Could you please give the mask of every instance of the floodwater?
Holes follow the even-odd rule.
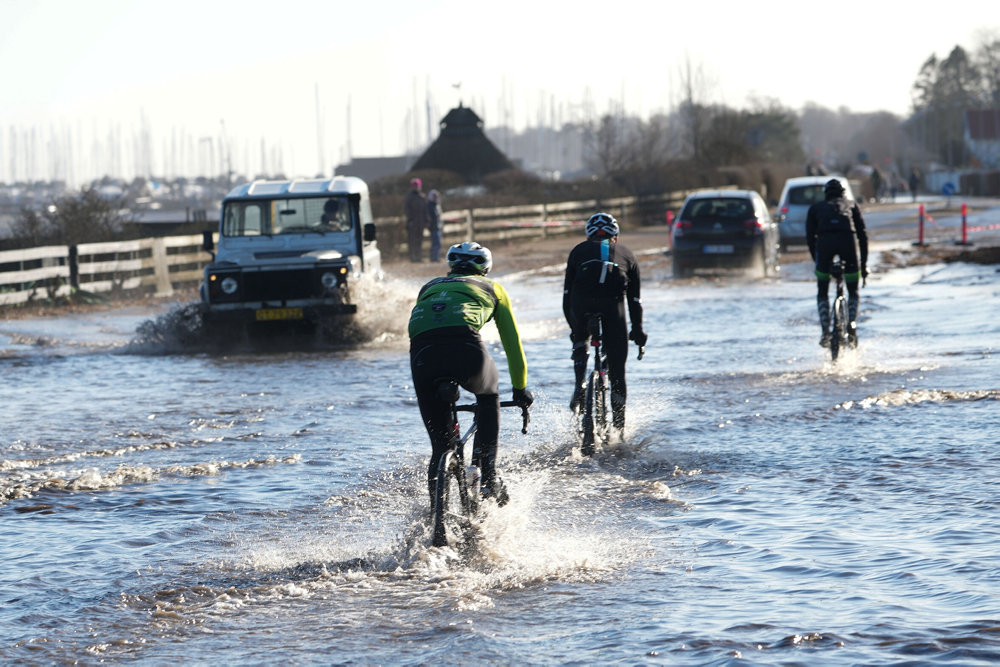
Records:
[[[527,436],[513,412],[502,423],[501,468],[513,496],[509,506],[485,512],[473,553],[430,547],[423,476],[428,447],[410,385],[404,323],[418,283],[390,280],[373,290],[356,341],[325,350],[187,351],[148,333],[157,314],[135,311],[0,323],[0,602],[0,662],[56,663],[405,664],[451,663],[812,664],[996,663],[1000,658],[1000,365],[1000,274],[993,265],[937,264],[873,275],[863,293],[859,347],[833,365],[819,346],[810,266],[792,263],[774,280],[709,275],[675,282],[664,267],[645,272],[644,296],[650,340],[644,360],[629,362],[630,397],[627,436],[589,460],[580,458],[566,407],[571,373],[567,332],[560,316],[560,268],[499,277],[516,302],[536,402]]]

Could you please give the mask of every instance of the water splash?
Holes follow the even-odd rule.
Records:
[[[284,324],[256,324],[210,325],[205,321],[203,305],[197,302],[176,305],[168,312],[141,323],[125,349],[127,353],[154,355],[193,353],[271,352],[277,350],[310,349],[338,349],[370,343],[391,343],[404,338],[416,287],[412,283],[396,280],[360,280],[352,288],[352,301],[358,305],[358,314],[337,317],[317,325],[300,322]]]

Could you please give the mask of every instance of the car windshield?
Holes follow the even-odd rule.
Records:
[[[811,185],[791,188],[788,193],[788,203],[791,205],[802,205],[807,206],[820,201],[824,200],[824,184]]]
[[[254,236],[279,234],[349,232],[352,227],[351,210],[347,196],[326,196],[322,197],[236,201],[226,202],[223,218],[223,235],[228,236]]]
[[[747,199],[730,197],[710,198],[698,199],[690,201],[682,217],[687,220],[710,219],[722,219],[745,220],[754,216],[752,204]]]

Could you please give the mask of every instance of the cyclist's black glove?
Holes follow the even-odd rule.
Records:
[[[526,408],[530,406],[533,402],[533,395],[527,388],[521,389],[514,388],[512,392],[512,399],[519,407]]]
[[[645,347],[648,337],[646,333],[641,329],[637,329],[633,328],[629,335],[629,339],[634,341],[638,347]]]

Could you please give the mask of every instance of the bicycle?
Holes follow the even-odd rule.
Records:
[[[439,547],[447,546],[449,535],[456,540],[467,542],[473,518],[479,510],[480,492],[480,469],[476,451],[467,467],[464,463],[464,446],[477,431],[476,417],[462,436],[457,412],[476,412],[476,404],[458,404],[460,395],[458,382],[450,377],[437,382],[437,395],[451,406],[451,435],[448,447],[440,456],[437,467],[433,509],[433,529],[432,546]],[[529,420],[528,408],[520,406],[513,401],[501,401],[501,407],[522,407],[522,433],[526,433]]]
[[[844,261],[838,258],[831,268],[830,274],[836,284],[836,296],[833,304],[830,349],[832,361],[837,361],[841,347],[857,348],[856,324],[853,330],[850,323],[848,300],[844,292]]]
[[[606,443],[611,428],[610,409],[610,379],[608,373],[607,356],[603,346],[602,333],[602,317],[598,314],[587,314],[590,345],[594,348],[594,367],[587,380],[579,430],[581,437],[581,455],[592,456],[595,451],[595,443],[599,440]],[[637,359],[643,359],[644,347],[640,347]]]

